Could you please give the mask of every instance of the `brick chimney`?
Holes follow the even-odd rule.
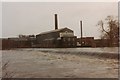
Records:
[[[55,30],[58,29],[58,25],[57,14],[55,14]]]

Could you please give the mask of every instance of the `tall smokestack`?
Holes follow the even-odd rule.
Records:
[[[80,25],[81,31],[81,47],[82,45],[82,39],[83,35],[82,28],[82,21],[80,21]]]
[[[58,29],[58,25],[57,14],[55,14],[55,30]]]

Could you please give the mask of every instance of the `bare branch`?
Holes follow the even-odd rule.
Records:
[[[104,24],[102,20],[98,22],[98,25],[100,25],[102,29],[102,32],[104,32],[108,34],[109,36],[109,32],[107,32],[104,28]]]

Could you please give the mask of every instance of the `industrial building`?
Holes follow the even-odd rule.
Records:
[[[94,37],[83,37],[81,38],[77,38],[77,46],[80,47],[96,47],[95,40],[94,42]]]
[[[55,48],[59,47],[57,48],[66,47],[76,47],[77,45],[77,38],[78,37],[74,36],[74,31],[68,28],[64,28],[58,29],[58,28],[57,13],[56,15],[55,13],[55,30],[53,30],[46,32],[41,33],[37,35],[36,36],[37,43],[36,46],[37,47],[51,48],[55,47]]]
[[[58,29],[47,32],[46,32],[36,35],[37,45],[37,47],[50,47],[48,48],[53,47],[76,47],[77,45],[77,41],[76,43],[77,38],[78,37],[74,36],[74,32],[70,29],[66,28],[61,28],[63,29]]]

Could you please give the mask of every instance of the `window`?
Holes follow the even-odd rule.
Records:
[[[63,39],[64,43],[66,41],[64,37]]]
[[[68,38],[68,41],[70,41],[70,38]]]
[[[74,41],[75,41],[74,37],[73,40]]]

